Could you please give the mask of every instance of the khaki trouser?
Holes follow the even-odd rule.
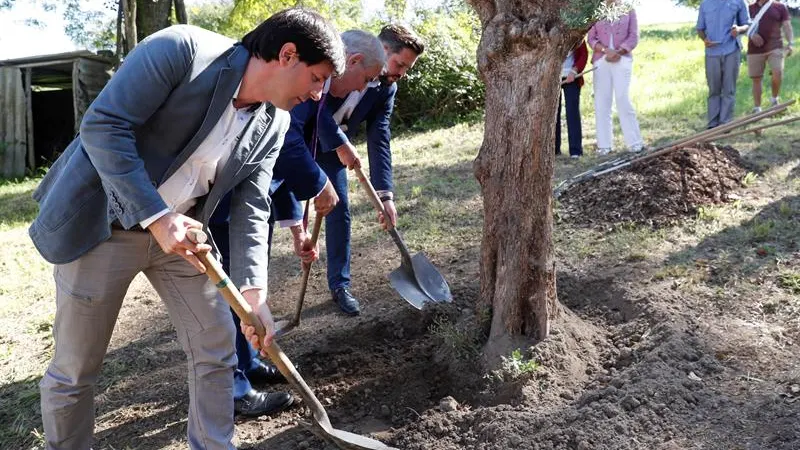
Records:
[[[72,263],[54,266],[57,308],[53,331],[55,342],[54,356],[40,383],[42,416],[48,449],[86,450],[91,447],[94,423],[94,388],[124,296],[136,273],[143,272],[164,302],[181,344],[188,358],[189,410],[188,419],[188,446],[193,449],[232,449],[233,423],[233,368],[236,363],[234,348],[234,328],[228,305],[217,299],[215,288],[205,274],[201,274],[178,255],[165,255],[149,232],[113,230],[112,237]]]

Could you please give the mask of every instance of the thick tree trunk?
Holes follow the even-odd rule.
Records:
[[[481,299],[492,308],[493,315],[489,340],[484,349],[484,356],[490,366],[496,365],[501,357],[516,348],[524,349],[548,336],[551,320],[558,314],[559,308],[556,295],[555,265],[552,240],[552,182],[554,158],[554,129],[558,102],[561,66],[572,43],[580,38],[580,32],[570,32],[562,25],[559,12],[569,1],[489,1],[471,0],[483,23],[483,33],[478,51],[479,69],[486,85],[485,136],[473,168],[484,198],[484,225],[481,258]]]
[[[137,34],[137,28],[136,24],[137,20],[137,0],[121,0],[121,6],[123,9],[125,35],[124,36],[124,54],[126,55],[132,51],[138,41]]]
[[[137,8],[136,23],[138,35],[138,42],[153,33],[171,25],[170,20],[171,11],[173,0],[127,0],[137,4]]]
[[[188,18],[187,14],[184,0],[174,0],[175,15],[178,23],[183,24],[188,24]]]

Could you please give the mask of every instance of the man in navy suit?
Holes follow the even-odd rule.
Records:
[[[370,164],[370,178],[380,197],[388,217],[378,216],[382,225],[388,218],[394,225],[397,216],[392,190],[392,174],[389,127],[398,81],[411,69],[424,49],[424,43],[412,30],[402,25],[391,24],[384,27],[378,36],[384,48],[386,63],[383,74],[376,80],[365,86],[357,92],[337,88],[337,80],[330,81],[330,90],[319,100],[307,100],[291,110],[291,124],[275,167],[275,173],[292,173],[293,186],[287,177],[283,188],[272,195],[274,217],[294,229],[301,228],[302,210],[298,201],[312,197],[328,183],[332,183],[339,201],[331,213],[326,216],[326,245],[328,256],[328,281],[333,299],[344,313],[353,316],[360,314],[359,302],[350,292],[350,215],[347,197],[347,183],[346,168],[361,167],[360,159],[349,139],[356,134],[361,123],[366,121]],[[261,349],[253,327],[244,327],[244,333],[253,347]],[[316,165],[311,156],[316,155]]]
[[[353,316],[360,314],[360,303],[351,293],[350,259],[351,217],[349,209],[347,177],[346,170],[361,166],[360,159],[349,139],[358,133],[361,123],[366,121],[367,143],[371,181],[378,193],[388,217],[378,217],[382,224],[387,219],[395,225],[397,216],[393,194],[390,121],[397,89],[397,82],[413,67],[417,59],[424,52],[424,42],[409,28],[395,23],[384,27],[378,36],[384,46],[387,58],[385,71],[378,83],[373,83],[361,92],[354,92],[343,98],[330,94],[326,101],[326,111],[320,116],[319,137],[319,150],[316,160],[333,184],[340,201],[326,219],[327,278],[332,297],[345,314]]]
[[[324,216],[330,212],[339,200],[332,184],[317,166],[305,142],[306,125],[311,134],[316,123],[317,108],[311,108],[311,101],[298,106],[298,111],[293,110],[291,124],[275,166],[269,191],[273,204],[273,210],[280,219],[282,210],[292,212],[297,200],[314,199],[316,213]],[[257,386],[286,381],[276,368],[258,358],[258,354],[241,333],[237,333],[236,350],[238,360],[237,369],[234,374],[234,405],[236,414],[245,417],[256,417],[279,411],[268,402],[262,400],[270,397],[269,392],[253,389]],[[350,30],[340,34],[346,53],[344,74],[330,81],[329,90],[342,96],[363,90],[369,81],[377,78],[384,66],[386,57],[381,41],[370,33],[358,30]],[[223,268],[227,271],[231,256],[228,247],[229,240],[230,196],[225,196],[210,222],[210,231],[217,239],[223,261]],[[302,261],[309,262],[317,258],[316,249],[310,249],[310,239],[302,225],[293,223],[291,227],[295,251]],[[232,314],[237,330],[241,327],[238,317]],[[268,241],[270,249],[273,229],[270,225]]]

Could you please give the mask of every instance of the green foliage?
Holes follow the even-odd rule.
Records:
[[[507,382],[517,380],[524,376],[532,374],[539,369],[540,365],[536,360],[526,358],[521,349],[515,349],[509,357],[501,356],[501,368],[493,372],[491,376],[499,381],[505,381]]]
[[[187,8],[187,12],[189,23],[214,32],[223,33],[227,24],[234,5],[230,0],[208,0],[206,2],[192,5]]]
[[[595,21],[606,19],[613,20],[626,14],[629,10],[637,5],[638,0],[619,0],[610,3],[603,0],[572,0],[567,8],[562,11],[561,16],[563,21],[572,29],[586,29]]]
[[[699,7],[699,6],[702,1],[703,0],[675,0],[676,4],[695,8]]]
[[[478,75],[476,60],[476,51],[480,36],[480,26],[477,18],[472,11],[441,8],[436,10],[417,11],[418,22],[414,26],[416,31],[426,41],[426,50],[404,80],[399,83],[393,120],[403,126],[418,126],[424,124],[446,124],[474,116],[482,110],[484,102],[484,86]]]
[[[235,0],[227,22],[220,32],[234,38],[240,38],[272,14],[287,8],[299,6],[315,10],[332,21],[339,31],[344,31],[349,29],[358,28],[363,12],[361,0],[274,0],[267,2],[260,0]]]
[[[407,4],[407,0],[384,0],[384,7],[387,15],[390,21],[402,20],[405,16],[405,13]]]
[[[795,272],[787,271],[780,274],[778,279],[779,285],[782,288],[793,294],[800,294],[800,274]]]
[[[472,360],[478,357],[480,353],[480,340],[475,330],[461,327],[445,318],[436,318],[430,328],[431,334],[439,339],[443,348],[452,356],[460,360]]]

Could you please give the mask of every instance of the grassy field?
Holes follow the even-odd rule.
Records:
[[[800,135],[795,124],[766,131],[762,137],[744,136],[729,141],[759,168],[749,178],[747,195],[735,203],[707,209],[679,226],[657,230],[639,227],[624,227],[611,230],[575,229],[566,224],[556,223],[556,242],[560,265],[569,266],[590,261],[648,262],[658,268],[651,277],[671,281],[686,295],[704,295],[722,302],[749,296],[763,314],[798,306],[796,294],[800,293],[800,266],[795,258],[800,210],[798,160],[800,156]],[[37,383],[49,359],[52,346],[51,325],[54,312],[52,268],[37,255],[25,232],[37,208],[30,197],[38,179],[0,183],[0,285],[0,448],[35,448],[41,441]],[[465,252],[475,255],[480,242],[482,220],[480,190],[472,174],[472,164],[482,140],[482,125],[462,124],[451,128],[398,136],[393,143],[400,226],[412,247],[436,256],[443,264]],[[640,46],[635,50],[635,77],[631,92],[645,138],[649,146],[682,137],[705,127],[705,88],[702,45],[689,25],[652,26],[643,30]],[[583,89],[582,106],[586,157],[577,161],[558,158],[556,181],[593,165],[594,126],[591,79]],[[375,244],[386,239],[372,222],[373,211],[352,179],[354,240]],[[782,99],[797,98],[800,93],[800,56],[792,56],[787,62]],[[742,65],[737,95],[737,116],[751,109],[750,82]],[[713,275],[706,262],[710,251],[716,251]],[[616,134],[621,147],[621,135],[617,126]]]

